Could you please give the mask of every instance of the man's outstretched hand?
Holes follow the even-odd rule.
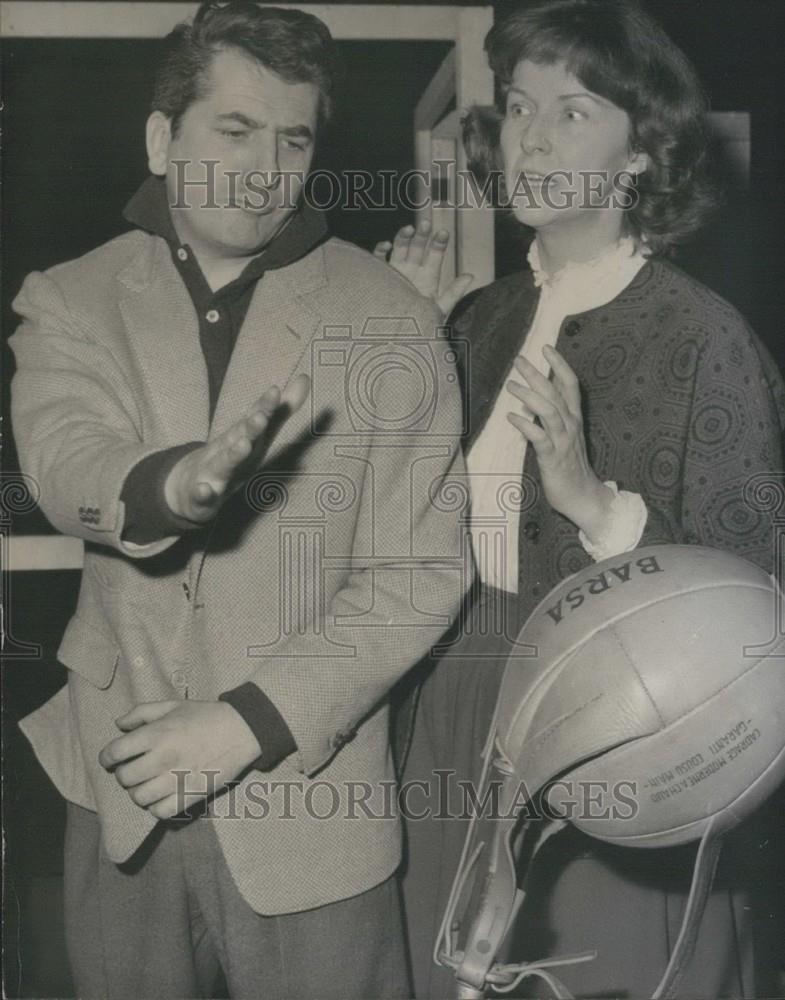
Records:
[[[230,486],[260,438],[268,428],[273,417],[281,407],[284,419],[300,408],[308,396],[311,383],[307,375],[295,377],[282,396],[277,387],[271,387],[263,394],[244,416],[219,436],[185,455],[172,469],[167,478],[164,489],[165,499],[172,512],[181,517],[202,524],[212,519],[230,492]]]

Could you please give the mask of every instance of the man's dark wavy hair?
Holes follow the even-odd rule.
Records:
[[[289,83],[313,82],[319,89],[319,126],[323,126],[330,118],[338,71],[337,51],[328,28],[320,19],[299,10],[259,6],[249,0],[234,0],[224,3],[207,0],[199,8],[192,22],[180,24],[164,39],[164,49],[156,76],[152,106],[170,119],[175,136],[183,116],[192,103],[204,96],[208,72],[214,55],[220,51],[233,48],[245,53]]]
[[[517,64],[525,59],[542,64],[561,62],[585,87],[626,111],[631,121],[630,147],[648,154],[649,168],[637,178],[637,203],[624,214],[629,233],[644,242],[649,253],[668,253],[698,230],[717,203],[707,170],[708,152],[706,117],[709,102],[688,59],[634,0],[555,0],[526,7],[493,27],[485,39],[485,49],[500,86],[500,104],[495,108],[472,108],[464,119],[464,141],[470,166],[481,179],[500,169],[499,134],[506,92]]]

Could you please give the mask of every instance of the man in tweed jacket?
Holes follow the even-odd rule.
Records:
[[[439,637],[457,610],[464,586],[458,514],[439,497],[446,475],[461,471],[459,387],[433,309],[383,264],[326,234],[318,213],[295,205],[319,126],[329,112],[332,49],[325,25],[302,12],[234,4],[206,7],[168,39],[146,136],[152,176],[125,211],[135,229],[79,259],[29,277],[14,305],[24,320],[15,337],[14,427],[25,469],[40,484],[41,506],[56,529],[85,540],[85,562],[78,606],[58,652],[69,673],[68,685],[22,724],[39,758],[69,805],[66,857],[67,936],[78,996],[209,996],[220,965],[232,996],[403,996],[407,993],[393,880],[401,851],[385,701],[388,689]],[[207,196],[193,178],[216,166]],[[183,820],[183,806],[210,816]]]

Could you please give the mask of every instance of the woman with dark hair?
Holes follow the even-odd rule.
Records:
[[[745,501],[745,487],[757,475],[782,470],[783,385],[771,358],[733,308],[666,259],[700,225],[713,201],[706,177],[705,98],[690,64],[657,25],[632,0],[557,0],[525,8],[490,30],[485,47],[500,88],[495,109],[473,109],[464,121],[467,152],[476,172],[501,171],[506,208],[516,221],[534,230],[526,269],[465,297],[449,317],[454,336],[468,341],[468,361],[463,374],[469,417],[466,451],[471,499],[470,530],[479,580],[465,615],[423,681],[403,779],[412,784],[408,805],[421,819],[408,822],[409,857],[404,886],[417,997],[454,994],[453,974],[432,964],[431,952],[465,835],[467,798],[457,782],[476,779],[504,662],[519,626],[555,584],[596,560],[652,543],[691,543],[726,549],[773,570],[774,532],[771,516]],[[558,971],[569,988],[581,996],[649,997],[667,962],[686,900],[693,849],[637,851],[605,845],[567,827],[545,845],[528,874],[524,906],[513,939],[515,961],[597,948],[597,960]],[[682,995],[753,996],[750,916],[745,897],[720,876],[709,902]],[[422,286],[444,246],[442,237],[429,242],[427,228],[398,235],[390,262]]]

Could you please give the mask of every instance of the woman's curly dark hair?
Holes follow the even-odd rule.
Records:
[[[635,204],[624,215],[629,233],[644,242],[650,253],[669,253],[701,227],[717,202],[708,174],[707,98],[690,62],[635,0],[553,0],[527,7],[495,25],[485,38],[485,49],[500,86],[500,104],[495,108],[473,107],[463,120],[464,138],[470,168],[481,178],[500,170],[499,134],[505,97],[516,66],[523,59],[546,64],[561,62],[585,87],[623,109],[631,120],[631,148],[648,154],[648,169],[637,177]]]

